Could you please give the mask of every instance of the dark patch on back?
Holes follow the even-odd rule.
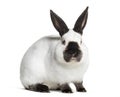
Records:
[[[48,36],[47,38],[51,40],[60,40],[60,37],[54,36]]]

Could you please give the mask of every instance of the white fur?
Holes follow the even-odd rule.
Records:
[[[73,82],[81,82],[83,81],[83,77],[87,69],[88,65],[88,52],[86,47],[82,41],[82,43],[81,45],[81,40],[82,40],[81,35],[77,33],[72,30],[71,30],[68,32],[61,38],[55,36],[51,36],[45,37],[39,40],[30,47],[24,56],[21,65],[20,76],[22,84],[26,87],[27,87],[30,85],[36,84],[38,83],[42,83],[46,85],[51,89],[56,89],[58,86],[58,84],[61,84]],[[83,53],[83,56],[80,62],[70,61],[72,62],[65,62],[64,58],[63,57],[63,52],[69,41],[74,41],[78,43]],[[60,41],[65,39],[66,40],[66,44],[64,46]]]
[[[77,90],[74,84],[73,83],[69,83],[69,87],[71,88],[72,92],[73,93],[77,92]]]

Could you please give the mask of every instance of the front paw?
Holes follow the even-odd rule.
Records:
[[[64,93],[72,93],[72,91],[68,84],[64,84],[62,85],[61,86],[61,91]]]
[[[83,85],[83,82],[76,82],[78,83],[74,83],[78,92],[87,92]]]
[[[87,92],[85,88],[80,88],[76,91],[81,92]]]

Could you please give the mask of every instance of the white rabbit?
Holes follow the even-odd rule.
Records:
[[[62,92],[71,93],[74,91],[71,89],[71,85],[72,83],[75,87],[77,91],[82,92],[87,92],[82,84],[83,80],[83,77],[88,67],[88,52],[86,47],[82,41],[82,38],[83,30],[86,24],[88,15],[88,6],[79,17],[76,22],[74,27],[73,30],[68,29],[67,25],[64,22],[60,17],[51,10],[50,11],[51,19],[54,26],[59,33],[61,37],[53,36],[44,37],[39,40],[30,47],[24,56],[22,61],[21,63],[20,74],[20,78],[22,83],[25,88],[26,89],[34,91],[43,92],[50,92],[50,89],[61,90]]]

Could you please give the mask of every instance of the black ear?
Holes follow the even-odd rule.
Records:
[[[60,36],[63,36],[66,32],[70,31],[69,30],[67,26],[63,20],[56,14],[51,10],[50,9],[50,14],[52,22],[57,31],[59,32]]]
[[[73,30],[81,34],[83,33],[83,30],[87,22],[88,14],[88,6],[79,17],[76,22],[74,26]]]

